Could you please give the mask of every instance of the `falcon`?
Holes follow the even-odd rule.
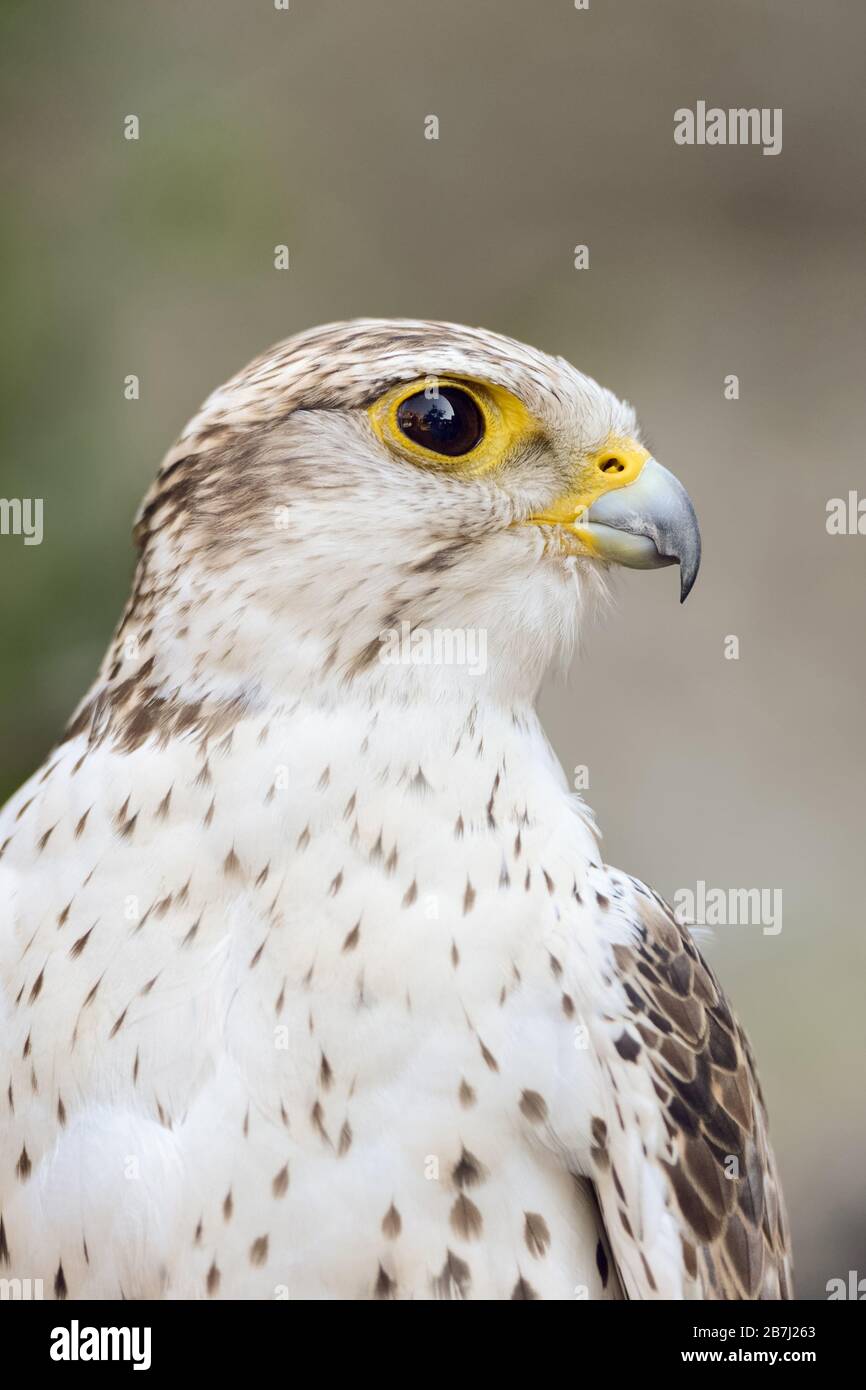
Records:
[[[438,322],[365,320],[317,328],[274,347],[209,397],[167,456],[135,522],[139,559],[130,598],[96,679],[49,758],[0,815],[0,1276],[36,1280],[55,1298],[436,1299],[772,1299],[792,1296],[785,1217],[749,1044],[689,932],[650,888],[604,863],[591,814],[571,790],[534,711],[545,669],[566,657],[612,566],[679,566],[683,599],[697,576],[701,541],[686,490],[642,445],[632,409],[566,362],[494,333]]]

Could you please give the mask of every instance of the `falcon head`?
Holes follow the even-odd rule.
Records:
[[[138,517],[141,568],[123,630],[146,631],[158,683],[195,678],[209,689],[238,682],[272,685],[397,680],[444,687],[472,679],[464,670],[385,669],[381,657],[386,633],[470,629],[485,633],[488,677],[509,693],[534,693],[548,662],[573,639],[583,599],[604,589],[602,578],[612,564],[647,569],[679,563],[682,600],[693,586],[701,555],[695,511],[683,486],[642,446],[632,408],[566,362],[494,333],[440,322],[360,320],[317,328],[270,349],[209,398],[168,455]]]

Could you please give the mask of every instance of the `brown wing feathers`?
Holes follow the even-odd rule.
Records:
[[[657,1155],[667,1173],[680,1224],[684,1267],[699,1297],[726,1299],[791,1298],[788,1234],[773,1159],[768,1143],[765,1111],[748,1043],[689,933],[678,925],[666,904],[638,884],[640,920],[636,945],[614,947],[615,960],[629,1002],[633,1026],[642,1043],[636,1049],[632,1033],[624,1033],[614,1042],[621,1059],[649,1068],[670,1143],[666,1154]]]

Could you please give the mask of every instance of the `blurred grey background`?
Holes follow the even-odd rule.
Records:
[[[685,886],[782,889],[784,930],[771,937],[755,926],[721,927],[706,948],[752,1034],[792,1214],[800,1296],[824,1298],[827,1279],[866,1271],[864,1184],[864,592],[866,537],[827,535],[826,501],[864,485],[861,403],[864,340],[863,5],[813,0],[592,0],[588,12],[560,0],[293,0],[286,14],[266,0],[117,0],[61,6],[5,0],[0,16],[3,131],[2,496],[45,498],[45,544],[0,538],[0,790],[5,796],[37,766],[92,676],[126,593],[132,566],[130,517],[159,459],[203,395],[270,342],[318,322],[361,315],[429,316],[481,324],[566,356],[637,406],[654,452],[688,484],[702,524],[706,556],[694,595],[680,610],[672,573],[623,576],[616,611],[588,632],[569,679],[546,690],[542,712],[566,768],[586,763],[608,858],[670,896]],[[783,107],[783,153],[767,158],[755,147],[676,147],[672,113],[701,99],[714,106]],[[275,244],[290,245],[291,270],[273,270]],[[141,140],[123,140],[124,116],[140,116]],[[590,246],[590,269],[574,271],[575,244]],[[141,400],[124,400],[123,380],[139,374]],[[727,374],[740,376],[740,400],[723,399]],[[440,118],[439,142],[423,139],[427,114]],[[724,639],[739,637],[740,660],[724,659]]]

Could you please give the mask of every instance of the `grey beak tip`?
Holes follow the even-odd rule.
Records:
[[[684,565],[680,561],[680,582],[681,586],[680,603],[683,604],[689,596],[696,581],[700,566],[700,549],[691,564]]]

